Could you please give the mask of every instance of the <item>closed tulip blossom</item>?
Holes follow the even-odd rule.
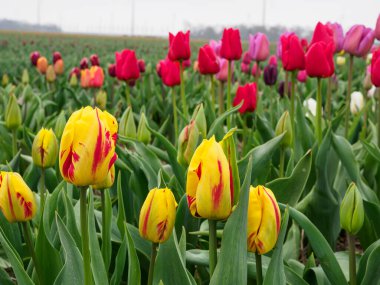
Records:
[[[192,120],[182,131],[179,136],[178,143],[178,151],[177,160],[181,165],[188,166],[193,155],[196,149],[200,132],[198,128],[195,120]]]
[[[76,77],[79,78],[80,78],[81,72],[81,70],[77,67],[73,67],[70,72],[69,75],[69,79],[74,75],[78,76]]]
[[[306,54],[306,71],[309,77],[315,77],[324,78],[332,76],[334,72],[334,64],[333,59],[334,45],[332,42],[326,43],[322,41],[311,44],[308,51]]]
[[[220,69],[219,62],[219,61],[214,51],[210,46],[206,44],[199,49],[198,58],[198,64],[199,72],[204,75],[210,74],[214,74],[218,73]]]
[[[168,58],[173,61],[180,61],[187,60],[189,59],[191,55],[190,42],[190,30],[185,33],[181,31],[174,35],[171,33],[169,33],[169,47]]]
[[[257,62],[255,62],[252,67],[251,72],[252,76],[257,77],[259,77],[261,75],[261,71],[260,67],[259,67]]]
[[[99,58],[97,54],[92,54],[90,57],[90,61],[92,66],[100,66]]]
[[[48,129],[42,128],[37,134],[33,142],[32,149],[32,153],[33,163],[38,166],[44,168],[53,167],[58,157],[58,144],[57,139],[52,129]]]
[[[108,67],[108,72],[109,76],[113,78],[116,77],[116,64],[109,64]]]
[[[81,72],[80,81],[81,79],[81,87],[84,88],[89,88],[90,86],[90,70],[88,69],[82,69]]]
[[[219,40],[220,41],[210,40],[209,44],[212,49],[214,50],[215,54],[219,57],[221,57],[220,53],[222,42]]]
[[[359,112],[360,112],[364,105],[364,98],[362,93],[358,91],[356,91],[351,94],[350,109],[352,114],[356,114]]]
[[[200,217],[215,220],[222,220],[227,218],[231,213],[233,201],[233,188],[230,187],[230,173],[229,164],[221,146],[213,136],[210,140],[206,139],[199,145],[191,159],[187,174],[186,190],[188,206],[192,215],[196,217]]]
[[[189,68],[191,65],[191,60],[189,59],[182,61],[182,65],[184,69]]]
[[[327,24],[325,25],[320,22],[318,22],[314,30],[314,31],[311,42],[310,41],[309,48],[314,44],[318,42],[323,42],[327,44],[333,43],[333,49],[335,52],[335,48],[334,35],[333,31]]]
[[[298,70],[297,76],[297,80],[302,83],[305,83],[307,81],[308,75],[306,71],[307,70],[300,70],[299,72]]]
[[[138,61],[138,65],[140,73],[144,73],[146,68],[145,66],[145,62],[144,59],[139,59]]]
[[[100,183],[95,185],[92,185],[93,189],[98,190],[102,190],[106,189],[111,188],[114,183],[115,177],[115,167],[113,164],[112,166],[103,182]]]
[[[135,51],[126,49],[121,52],[116,52],[115,54],[116,70],[116,77],[120,80],[128,81],[131,80],[135,80],[139,78],[140,74],[139,68],[137,60],[135,53]]]
[[[338,23],[333,23],[329,22],[326,24],[333,32],[333,38],[335,45],[335,53],[339,53],[343,48],[344,39],[344,35],[342,26]]]
[[[243,59],[242,58],[242,63],[247,64],[245,65],[249,65],[251,62],[251,57],[248,51],[244,52],[242,57]]]
[[[239,86],[237,90],[236,95],[233,101],[233,106],[237,106],[238,105],[244,100],[243,104],[240,108],[239,111],[241,113],[250,112],[254,112],[256,108],[257,104],[257,87],[256,83],[249,83],[243,86]]]
[[[242,54],[242,48],[240,36],[240,33],[238,29],[234,29],[230,28],[228,29],[224,29],[222,38],[222,42],[220,52],[221,57],[230,61],[233,60],[238,60],[241,58]]]
[[[378,48],[373,54],[371,62],[371,80],[373,85],[377,87],[380,87],[380,48]]]
[[[303,103],[304,107],[306,107],[306,108],[311,115],[315,117],[316,115],[317,103],[315,99],[313,98],[310,98],[306,99]]]
[[[283,66],[286,71],[290,71],[299,70],[305,69],[305,58],[304,51],[297,36],[293,33],[289,34],[283,35],[281,37],[281,44],[282,60]]]
[[[62,59],[57,60],[54,64],[54,70],[57,75],[62,75],[64,72],[64,63]]]
[[[54,65],[57,61],[62,59],[61,53],[57,51],[56,50],[53,54],[53,58],[52,59]]]
[[[176,216],[176,210],[177,204],[173,194],[170,189],[166,188],[159,189],[155,188],[150,190],[141,208],[139,222],[139,232],[141,237],[154,243],[162,243],[168,240],[172,233]]]
[[[241,62],[241,72],[247,74],[251,73],[250,72],[250,65],[248,64],[243,63],[245,62]]]
[[[20,174],[13,172],[6,172],[0,171],[0,208],[3,213],[5,218],[11,223],[16,222],[23,222],[31,220],[35,215],[37,211],[36,203],[33,192],[31,190],[20,175]]]
[[[39,57],[37,61],[37,66],[36,64],[37,69],[41,74],[45,74],[47,70],[48,64],[46,57]]]
[[[305,52],[306,52],[309,46],[308,42],[306,38],[301,38],[300,42],[302,47]]]
[[[354,56],[360,57],[364,56],[368,53],[371,48],[375,38],[373,30],[362,25],[353,25],[346,34],[343,46],[343,49],[348,53]]]
[[[97,108],[85,107],[73,113],[67,122],[62,135],[59,154],[59,165],[61,174],[65,181],[69,182],[77,186],[82,186],[95,185],[103,182],[109,171],[117,158],[115,148],[118,127],[116,119],[106,111],[103,112]]]
[[[273,65],[277,67],[278,63],[277,65],[277,56],[275,55],[271,55],[273,56],[270,56],[268,63],[268,65]]]
[[[250,56],[252,60],[257,61],[264,61],[268,58],[270,54],[269,45],[269,41],[266,35],[262,33],[258,33],[254,35],[249,35],[249,49],[248,51]]]
[[[277,65],[269,64],[264,68],[264,81],[267,86],[272,86],[276,84],[278,74]]]
[[[228,78],[228,60],[221,58],[219,60],[220,70],[216,75],[216,77],[219,81],[226,82]],[[234,65],[232,63],[231,67],[232,71],[231,72],[233,75],[233,69]]]
[[[104,80],[104,73],[102,68],[98,66],[94,65],[96,66],[92,66],[89,71],[90,71],[90,76],[89,87],[94,88],[98,88],[102,87]]]
[[[36,66],[37,64],[37,62],[40,57],[40,53],[37,51],[35,51],[31,53],[30,56],[30,60],[32,64],[32,65]]]
[[[266,253],[273,249],[277,241],[280,229],[281,215],[275,196],[271,190],[263,186],[259,185],[260,186],[250,188],[248,207],[247,234],[247,243],[248,251],[257,253],[261,255]]]
[[[89,62],[88,58],[85,57],[81,59],[80,64],[80,69],[87,69],[89,66]]]
[[[180,85],[181,80],[180,79],[180,69],[179,62],[174,62],[168,59],[164,60],[160,62],[160,68],[159,66],[162,81],[164,85],[171,87],[178,85]]]

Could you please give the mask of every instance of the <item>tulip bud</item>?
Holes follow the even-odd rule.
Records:
[[[336,59],[336,63],[338,66],[342,66],[346,64],[346,58],[343,56],[337,56]]]
[[[9,95],[9,100],[6,108],[5,115],[5,123],[7,128],[11,130],[15,130],[16,129],[21,125],[22,121],[22,117],[20,108],[17,102],[17,100],[14,94]]]
[[[78,84],[78,77],[75,73],[70,76],[70,79],[69,83],[71,87],[76,87]]]
[[[36,212],[36,203],[33,192],[31,190],[18,173],[10,172],[0,172],[0,201],[1,209],[3,213],[5,218],[11,223],[16,222],[23,222],[31,220],[35,216]]]
[[[186,126],[182,131],[179,137],[178,148],[178,152],[177,159],[180,164],[184,166],[188,166],[193,155],[197,147],[199,135],[199,131],[195,121],[193,120],[192,120],[189,125]]]
[[[55,68],[51,65],[49,65],[46,71],[46,80],[50,83],[54,82],[56,79],[56,75],[54,69]]]
[[[87,69],[89,64],[89,62],[88,58],[85,57],[81,59],[80,64],[80,69]]]
[[[140,119],[137,131],[137,139],[145,144],[147,144],[150,142],[151,138],[151,134],[147,127],[146,128],[147,121],[144,113],[141,113]]]
[[[292,144],[293,137],[291,124],[290,117],[288,111],[285,111],[280,118],[276,126],[275,131],[276,136],[277,136],[285,132],[286,132],[284,136],[283,140],[281,144],[285,147],[290,147]]]
[[[94,66],[100,66],[100,64],[99,59],[97,54],[92,54],[90,57],[91,65]]]
[[[127,137],[136,139],[137,135],[136,127],[131,106],[128,106],[128,107],[123,114],[120,120],[119,129],[119,134],[124,136]]]
[[[54,64],[54,70],[57,75],[62,75],[64,72],[64,61],[61,59],[57,60]]]
[[[109,64],[108,67],[108,75],[109,73],[110,77],[114,77],[112,78],[116,77],[116,65],[114,64]]]
[[[186,190],[188,206],[190,211],[193,216],[216,220],[226,219],[231,213],[233,202],[233,192],[230,185],[230,173],[229,164],[221,146],[213,136],[210,140],[205,140],[199,145],[191,159],[187,174]]]
[[[58,144],[57,139],[52,129],[48,129],[42,128],[37,134],[34,139],[32,147],[32,153],[33,163],[41,168],[45,168],[52,167],[55,165],[58,155]]]
[[[162,243],[168,240],[173,230],[176,214],[176,210],[177,204],[173,194],[170,189],[166,188],[161,189],[155,188],[150,190],[141,208],[139,220],[139,228],[140,236],[154,243]]]
[[[146,69],[145,65],[145,61],[142,59],[140,59],[137,61],[138,65],[138,66],[140,73],[144,73]]]
[[[41,74],[45,74],[47,69],[48,65],[47,59],[44,57],[39,57],[37,61],[37,65],[36,66],[38,70]]]
[[[197,105],[193,113],[192,119],[190,120],[195,120],[198,130],[200,131],[204,139],[207,135],[207,124],[203,106],[202,102],[201,104]]]
[[[62,110],[57,118],[54,129],[55,135],[60,139],[61,137],[66,124],[66,119],[64,110],[63,112]]]
[[[28,71],[26,68],[23,70],[22,77],[22,82],[25,86],[26,85],[29,83],[29,76]]]
[[[371,75],[370,73],[366,73],[366,77],[365,75],[363,82],[363,87],[366,91],[370,90],[372,86]]]
[[[115,167],[116,166],[112,165],[111,169],[110,169],[106,178],[102,183],[95,185],[92,186],[93,189],[98,190],[102,190],[106,189],[111,188],[114,182],[115,176]]]
[[[358,233],[362,227],[364,222],[364,212],[363,201],[360,193],[358,189],[355,184],[356,183],[351,183],[342,201],[340,208],[340,221],[341,227],[347,231],[350,234],[354,235]]]
[[[256,187],[250,187],[248,210],[247,215],[248,215],[247,226],[247,241],[248,251],[257,253],[262,255],[270,251],[276,244],[280,228],[281,214],[275,197],[271,190],[263,186],[260,185]]]
[[[53,54],[53,64],[55,64],[58,60],[62,59],[61,53],[57,51],[56,50]]]
[[[103,90],[99,90],[96,95],[96,104],[101,110],[105,110],[106,109],[107,99],[107,93]]]
[[[351,113],[355,115],[356,114],[361,111],[364,106],[364,98],[362,93],[358,91],[354,91],[351,95],[350,108]]]
[[[40,53],[37,51],[33,52],[30,55],[30,60],[32,64],[32,65],[36,66],[37,64],[37,62],[40,57]]]
[[[9,76],[5,73],[4,75],[3,73],[2,82],[2,86],[4,87],[8,85],[9,81]]]

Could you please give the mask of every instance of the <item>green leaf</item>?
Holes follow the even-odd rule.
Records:
[[[263,283],[265,285],[271,285],[271,284],[275,285],[286,284],[286,279],[284,271],[283,258],[282,250],[288,223],[289,215],[288,208],[286,208],[284,214],[282,221],[281,228],[275,248],[272,254],[271,260],[268,267]]]
[[[173,229],[173,233],[170,237],[166,242],[160,244],[159,247],[154,269],[153,284],[158,284],[161,280],[165,285],[190,284],[196,284],[191,275],[187,275],[186,265],[182,259],[175,231]]]
[[[328,243],[321,233],[316,227],[305,215],[293,208],[289,206],[289,213],[293,220],[295,220],[300,227],[304,229],[305,233],[308,238],[312,248],[315,254],[319,260],[322,268],[329,280],[333,284],[346,284],[347,282],[343,273],[339,266],[339,264],[336,259],[332,250]],[[287,207],[279,202],[280,209],[284,209]]]
[[[97,234],[95,226],[94,209],[93,200],[93,191],[90,187],[89,196],[89,202],[88,221],[89,243],[90,254],[91,258],[91,266],[93,274],[95,284],[99,285],[108,284],[107,272],[106,271],[105,266],[99,245]]]
[[[24,269],[21,259],[17,252],[9,241],[6,237],[4,233],[2,228],[0,228],[0,241],[3,248],[12,266],[13,271],[19,284],[31,285],[35,284],[33,282]]]
[[[366,273],[368,267],[368,263],[369,257],[375,249],[376,249],[380,248],[380,239],[378,239],[378,240],[369,246],[365,251],[360,260],[357,273],[357,280],[360,285],[361,283],[362,279],[363,280]]]
[[[102,237],[104,237],[104,239],[102,239],[102,244],[101,248],[102,254],[103,257],[106,270],[108,272],[110,265],[112,252],[111,235],[112,212],[112,206],[109,189],[103,189],[101,195],[103,195],[104,202],[104,206],[105,208],[101,210],[104,211],[105,226],[103,228],[103,220],[102,223],[102,227],[101,229],[102,233]]]
[[[266,186],[273,191],[278,202],[295,206],[302,194],[308,179],[310,173],[312,160],[311,150],[309,150],[301,159],[297,164],[294,169],[292,173],[289,177],[279,178],[268,183]]]
[[[127,238],[124,234],[124,237],[121,243],[115,259],[115,267],[110,283],[112,285],[119,285],[121,282],[122,276],[124,272],[127,250]],[[138,284],[140,283],[136,283],[134,284]]]
[[[247,284],[247,278],[247,213],[249,196],[249,192],[253,162],[252,155],[249,159],[243,184],[239,201],[236,208],[227,221],[224,228],[220,253],[217,265],[210,281],[210,285],[216,284],[220,285],[225,284]]]
[[[64,252],[65,260],[63,267],[53,285],[76,284],[82,284],[84,279],[83,260],[80,252],[73,238],[70,234],[60,217],[56,214],[56,219],[57,227],[62,246]]]
[[[370,254],[368,258],[366,270],[363,280],[362,279],[361,285],[366,285],[375,284],[373,283],[376,279],[378,283],[380,279],[380,272],[379,268],[380,260],[380,246],[377,246]]]
[[[127,227],[125,225],[125,237],[127,238],[128,258],[129,261],[128,266],[128,284],[140,284],[141,282],[141,277],[140,266],[136,251],[134,244],[134,243],[130,234]]]
[[[0,267],[0,284],[5,285],[14,285],[14,283],[10,278],[8,274],[4,269]]]
[[[234,107],[220,115],[212,124],[210,127],[208,134],[207,132],[207,136],[208,140],[210,138],[217,133],[217,132],[221,127],[221,125],[225,120],[228,116],[235,112],[242,106],[243,102],[240,103],[240,104]]]

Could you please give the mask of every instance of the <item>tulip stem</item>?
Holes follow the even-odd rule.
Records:
[[[92,88],[92,91],[91,89],[93,96],[93,102],[94,100],[93,104],[93,108],[96,108],[96,88]]]
[[[261,255],[256,252],[255,254],[256,268],[256,283],[257,285],[261,285],[263,281],[262,270],[262,264]]]
[[[87,204],[86,197],[87,189],[86,187],[82,187],[81,189],[80,187],[80,215],[81,227],[82,249],[83,262],[85,279],[84,285],[91,285],[92,283],[90,259],[89,244],[88,223],[87,208]]]
[[[149,268],[148,282],[147,285],[152,285],[153,283],[153,279],[155,263],[157,254],[157,250],[158,244],[152,242],[151,258]]]
[[[219,87],[220,87],[219,90],[219,115],[222,115],[224,111],[224,83],[225,82],[221,81]]]
[[[180,62],[180,79],[181,97],[183,113],[186,119],[189,117],[187,107],[185,95],[185,88],[184,77],[183,72],[184,74],[184,69],[182,59]]]
[[[217,262],[217,245],[216,226],[216,221],[214,220],[210,220],[209,218],[208,222],[209,226],[209,262],[210,278],[210,280],[214,272]]]
[[[331,103],[332,97],[332,77],[329,77],[328,81],[327,94],[326,111],[327,120],[330,122],[331,120],[331,113],[332,101]]]
[[[111,246],[109,233],[107,227],[107,215],[106,210],[105,195],[105,191],[110,191],[107,189],[103,189],[100,191],[101,197],[102,218],[102,245],[101,249],[103,258],[106,268],[107,273],[108,273],[110,261],[110,257],[108,254],[110,247]]]
[[[41,202],[41,214],[43,214],[43,211],[45,203],[45,192],[46,194],[45,187],[45,169],[43,168],[41,168],[41,186],[40,190],[41,190],[40,194]]]
[[[279,176],[280,178],[284,177],[284,170],[285,154],[285,148],[282,146],[280,149],[280,159],[279,172]]]
[[[231,77],[232,73],[231,66],[232,63],[230,59],[228,62],[228,69],[227,86],[227,112],[231,107]],[[230,130],[231,128],[231,116],[228,116],[227,119],[227,129]]]
[[[348,233],[347,232],[348,237],[349,251],[349,274],[350,278],[349,283],[351,285],[356,285],[356,266],[355,247],[355,237],[352,235]]]
[[[28,222],[23,222],[21,223],[23,228],[25,241],[28,248],[34,265],[37,275],[38,283],[42,283],[40,281],[41,272],[39,264],[37,260],[33,244],[30,233],[30,229],[28,225]]]
[[[18,130],[14,129],[12,131],[12,148],[13,156],[15,156],[16,155],[18,151],[17,144],[17,131]]]
[[[285,71],[285,75],[284,90],[284,96],[288,96],[289,82],[289,72],[287,71]]]
[[[364,89],[363,95],[364,101],[364,107],[363,112],[364,110],[363,117],[363,125],[362,129],[360,133],[360,138],[364,140],[366,136],[367,132],[367,127],[368,109],[367,110],[368,97],[367,90]]]
[[[126,98],[127,104],[128,106],[132,106],[130,96],[130,90],[127,82],[126,87]]]
[[[380,147],[380,89],[378,86],[377,91],[377,101],[378,99],[377,106],[377,114],[378,118],[377,127],[377,142],[379,149]]]
[[[322,141],[322,102],[321,85],[322,81],[321,78],[317,78],[317,101],[316,120],[316,133],[317,137],[318,145],[320,145]]]
[[[178,126],[177,111],[176,102],[175,91],[174,87],[171,88],[172,94],[171,92],[172,102],[173,113],[174,129],[175,133],[174,138],[174,145],[178,138]]]
[[[212,108],[214,111],[215,114],[215,95],[214,80],[212,73],[210,76],[210,81],[211,85],[210,86],[211,90],[210,88],[211,98],[212,104]]]
[[[296,138],[295,123],[295,93],[296,75],[296,71],[293,71],[291,75],[291,102],[290,111],[291,123],[293,138]],[[292,146],[294,153],[295,151],[295,143],[296,139],[293,139],[292,142]],[[287,86],[286,84],[285,86]],[[286,92],[285,94],[287,94]]]
[[[350,55],[349,64],[348,78],[347,93],[346,100],[346,104],[345,109],[346,107],[345,116],[345,136],[347,139],[349,127],[349,116],[350,110],[351,92],[352,79],[353,71],[353,63],[354,59],[353,55]]]

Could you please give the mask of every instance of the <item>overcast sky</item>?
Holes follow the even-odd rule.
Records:
[[[189,24],[193,26],[198,25],[221,27],[241,24],[254,25],[263,23],[263,2],[266,2],[265,24],[269,26],[281,24],[288,27],[297,26],[303,26],[312,29],[318,21],[336,21],[341,23],[346,31],[351,25],[361,23],[373,28],[380,10],[380,0],[1,0],[0,18],[26,21],[30,23],[57,24],[66,32],[126,34],[131,34],[131,23],[132,7],[134,7],[134,33],[141,35],[166,35],[170,31],[175,32],[186,28]]]

